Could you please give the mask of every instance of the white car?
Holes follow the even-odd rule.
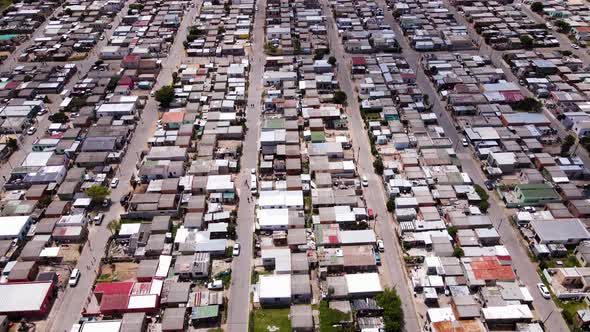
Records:
[[[47,113],[48,112],[46,108],[45,110],[44,108],[40,110],[37,114],[39,116],[41,116]]]
[[[367,187],[368,187],[369,183],[367,177],[363,175],[361,179],[362,181],[362,186]]]
[[[256,173],[256,169],[255,168],[251,168],[250,171],[251,174],[255,175]]]
[[[377,240],[377,248],[379,252],[384,252],[384,244],[383,240]]]
[[[232,253],[233,256],[238,256],[240,253],[240,244],[238,243],[234,243]]]
[[[68,283],[70,287],[75,287],[77,284],[80,278],[80,271],[76,268],[72,270],[72,271],[69,278]]]
[[[548,288],[542,283],[538,283],[537,286],[537,287],[539,290],[539,291],[543,297],[543,298],[548,299],[552,298]]]
[[[27,131],[27,135],[31,135],[36,134],[34,133],[38,130],[34,127],[30,127]]]
[[[576,44],[573,44],[572,42],[571,46],[572,48],[577,49],[580,47]]]
[[[95,225],[100,225],[102,222],[104,218],[104,214],[102,213],[98,213],[94,218],[93,220]]]
[[[113,178],[110,185],[112,189],[113,188],[116,188],[118,186],[119,180],[118,178]]]
[[[462,146],[466,147],[468,146],[468,142],[466,138],[463,138],[462,141]]]

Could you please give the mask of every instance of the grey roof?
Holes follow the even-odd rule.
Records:
[[[162,322],[162,330],[166,331],[169,330],[183,330],[185,326],[186,320],[186,313],[187,311],[185,306],[181,308],[166,308],[163,315]]]
[[[136,276],[139,279],[150,278],[154,277],[159,263],[159,260],[155,259],[145,259],[141,261],[140,261],[139,265],[137,269]]]
[[[290,313],[291,327],[294,329],[313,329],[314,325],[311,305],[292,305],[290,309]]]
[[[580,240],[590,239],[590,234],[579,219],[562,219],[558,220],[537,220],[531,222],[531,226],[536,235],[540,239],[540,243],[549,243],[554,242],[559,243]]]
[[[188,302],[189,292],[190,294],[191,282],[178,282],[169,280],[165,282],[164,289],[164,295],[162,299],[162,303],[169,305],[174,304],[185,304]]]
[[[311,290],[310,279],[308,275],[301,274],[299,275],[296,274],[291,276],[291,293],[293,296],[298,295],[311,295]]]
[[[146,314],[137,312],[139,313],[125,313],[123,316],[121,327],[119,332],[141,332],[145,330],[145,326]]]

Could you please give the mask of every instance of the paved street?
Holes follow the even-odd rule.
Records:
[[[131,190],[129,180],[134,173],[139,159],[139,152],[146,148],[146,142],[155,128],[155,124],[158,118],[158,102],[150,97],[141,115],[141,121],[135,130],[135,133],[128,147],[127,152],[120,165],[117,175],[120,180],[119,186],[112,190],[111,196],[113,204],[106,214],[102,225],[93,227],[90,232],[89,237],[77,265],[82,273],[78,285],[74,288],[67,288],[60,301],[55,303],[52,312],[59,312],[59,319],[54,321],[51,331],[64,331],[69,328],[80,319],[81,311],[86,303],[95,279],[100,260],[104,256],[107,241],[111,234],[107,227],[110,221],[119,219],[120,214],[125,211],[119,203],[120,198]],[[192,24],[200,6],[198,4],[186,13],[178,30],[174,43],[169,52],[170,56],[164,59],[162,65],[163,66],[154,89],[158,89],[172,82],[172,74],[181,62],[185,54],[183,44],[187,34],[187,28]]]
[[[230,293],[226,331],[247,331],[250,308],[251,308],[250,295],[253,237],[255,209],[255,199],[250,193],[249,185],[250,169],[257,168],[257,160],[259,153],[259,137],[261,112],[262,78],[264,70],[265,57],[263,48],[264,42],[264,33],[265,11],[261,10],[256,13],[253,29],[253,35],[251,49],[251,69],[249,75],[249,83],[247,109],[246,113],[248,130],[243,143],[241,162],[240,161],[241,171],[236,181],[240,197],[237,220],[237,240],[241,245],[241,252],[239,256],[234,258],[232,264],[232,281],[230,289]],[[267,0],[259,0],[257,5],[261,8],[265,8]]]
[[[345,52],[339,36],[332,12],[326,0],[321,0],[321,4],[327,17],[330,48],[337,60],[337,75],[340,87],[347,95],[347,112],[349,123],[349,132],[351,133],[353,149],[356,153],[357,171],[361,176],[366,176],[370,185],[363,191],[367,206],[373,209],[377,218],[375,230],[379,237],[383,240],[385,248],[385,254],[383,254],[383,269],[387,275],[388,279],[386,283],[389,287],[395,287],[402,301],[406,331],[421,331],[414,304],[413,291],[403,263],[402,253],[391,214],[387,211],[385,203],[385,193],[382,183],[382,178],[374,173],[372,164],[374,159],[371,153],[370,145],[364,123],[359,112],[360,108],[351,79],[349,63],[351,63],[350,56]]]
[[[542,282],[536,272],[537,267],[529,259],[526,249],[521,244],[516,230],[511,225],[504,210],[497,201],[496,195],[490,195],[490,206],[488,213],[500,235],[503,243],[511,254],[514,268],[521,281],[528,287],[534,299],[534,305],[539,315],[538,319],[545,320],[556,307],[552,301],[544,299],[536,289],[536,284]],[[473,182],[485,188],[483,183],[486,179],[481,170],[478,161],[474,159],[473,155],[470,150],[462,147],[460,142],[461,138],[458,133],[449,114],[445,111],[445,105],[440,102],[436,92],[421,66],[417,66],[421,54],[411,49],[404,37],[397,38],[402,47],[404,56],[412,66],[416,69],[418,86],[429,96],[429,100],[433,103],[433,109],[439,118],[439,122],[446,134],[453,142],[464,172],[468,173]],[[547,331],[569,331],[560,314],[553,314],[546,322]],[[385,18],[387,23],[393,26],[397,36],[403,36],[401,29],[394,19],[390,12],[386,11]],[[503,68],[509,78],[513,75]],[[382,6],[386,6],[383,0],[378,1]]]

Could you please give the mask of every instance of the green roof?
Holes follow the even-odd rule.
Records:
[[[324,142],[325,140],[325,136],[324,132],[314,131],[316,132],[311,132],[311,138],[312,142]]]
[[[281,129],[285,128],[285,120],[282,118],[273,118],[265,120],[263,127],[263,128],[268,129]]]
[[[191,319],[194,320],[213,318],[217,317],[219,314],[219,305],[207,305],[209,306],[205,306],[193,307],[191,315]]]
[[[515,188],[527,199],[525,200],[544,199],[551,198],[559,200],[561,198],[556,191],[550,186],[547,184],[542,183],[538,184],[518,184]]]

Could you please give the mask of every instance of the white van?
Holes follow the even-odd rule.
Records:
[[[79,269],[76,268],[72,270],[72,271],[69,278],[68,283],[70,287],[75,287],[77,284],[80,278],[80,273]]]
[[[251,194],[257,194],[257,183],[256,176],[255,174],[251,174],[250,184],[250,188]]]

